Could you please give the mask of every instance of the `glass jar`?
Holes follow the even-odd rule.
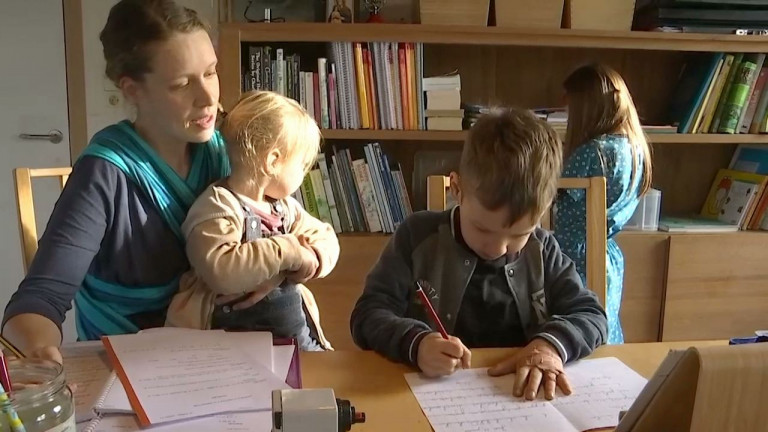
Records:
[[[12,419],[16,414],[23,425],[25,432],[76,432],[75,413],[73,395],[66,383],[64,371],[61,365],[52,361],[27,358],[7,360],[8,370],[13,390],[7,394],[8,398],[0,399],[0,432],[17,432],[23,429],[11,427]]]

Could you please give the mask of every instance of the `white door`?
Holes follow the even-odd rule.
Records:
[[[23,268],[12,170],[16,167],[61,167],[70,165],[64,35],[62,0],[3,0],[0,12],[0,57],[2,64],[0,75],[0,246],[0,311],[4,309],[11,294],[15,292],[23,276]],[[33,183],[38,232],[41,236],[60,191],[54,180],[38,180]],[[45,135],[51,133],[61,132],[62,140],[56,144],[45,139],[20,139],[19,134]],[[66,340],[74,340],[74,317],[70,310],[64,330]]]

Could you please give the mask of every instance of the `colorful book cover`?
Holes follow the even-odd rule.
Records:
[[[736,74],[740,67],[745,53],[735,53],[733,61],[724,85],[714,113],[712,121],[709,130],[710,133],[717,133],[722,115],[723,110],[725,106]]]
[[[709,98],[704,111],[702,123],[696,132],[701,133],[709,133],[712,124],[716,109],[723,93],[724,93],[724,87],[729,76],[734,62],[734,54],[726,54],[723,59],[723,64],[716,77],[714,88],[712,93]]]
[[[750,55],[745,57],[739,68],[735,77],[723,110],[719,127],[717,132],[735,134],[740,121],[742,110],[750,94],[752,78],[757,72],[757,65],[753,57]]]
[[[702,217],[734,224],[739,226],[748,212],[751,202],[762,187],[768,177],[762,175],[746,172],[720,168],[713,182],[709,193],[700,213]]]

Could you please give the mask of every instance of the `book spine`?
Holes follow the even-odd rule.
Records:
[[[337,193],[334,189],[331,180],[325,153],[320,153],[318,157],[318,165],[320,172],[332,221],[332,225],[334,226],[334,231],[338,233],[342,231],[338,209],[338,205],[336,201],[336,195]]]
[[[756,63],[751,60],[746,59],[741,65],[729,93],[724,107],[718,132],[731,134],[735,133],[740,120],[742,109],[749,95],[750,89],[749,83],[756,72]]]
[[[713,117],[712,123],[709,130],[710,133],[715,133],[718,131],[723,111],[727,102],[737,71],[740,69],[744,54],[742,53],[735,53],[733,61],[725,83]]]

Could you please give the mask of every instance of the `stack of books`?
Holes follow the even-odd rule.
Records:
[[[446,75],[423,78],[422,85],[426,99],[426,108],[425,113],[427,130],[462,130],[462,126],[464,115],[464,111],[461,107],[461,82],[459,72],[453,72]]]

